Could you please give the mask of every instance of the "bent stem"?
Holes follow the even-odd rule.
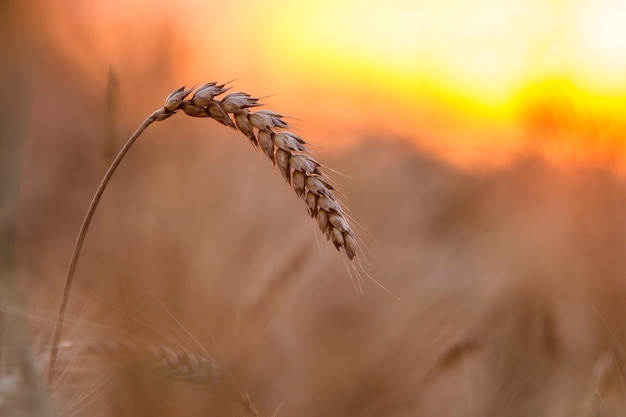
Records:
[[[146,128],[155,121],[164,119],[174,113],[162,108],[155,111],[149,116],[142,123],[127,141],[117,155],[111,164],[100,183],[99,187],[94,195],[84,219],[77,237],[67,272],[65,280],[54,331],[49,359],[48,381],[51,386],[54,381],[56,374],[55,368],[59,345],[68,301],[78,260],[88,228],[102,195],[114,172],[132,145]]]

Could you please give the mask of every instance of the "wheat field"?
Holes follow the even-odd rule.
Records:
[[[350,226],[314,218],[293,172],[314,173],[273,167],[264,149],[256,150],[243,122],[233,116],[234,130],[210,120],[180,114],[146,128],[113,176],[94,215],[75,272],[52,381],[47,380],[50,351],[64,279],[78,230],[97,185],[126,138],[177,87],[175,70],[164,72],[157,63],[147,71],[104,70],[97,82],[19,30],[4,13],[2,83],[2,170],[0,317],[0,416],[93,416],[478,416],[620,416],[626,414],[624,299],[626,182],[610,168],[588,165],[565,167],[551,164],[531,149],[502,167],[482,171],[459,168],[402,139],[375,133],[342,150],[313,149],[343,208],[340,212]],[[359,236],[361,250],[337,252],[325,235]],[[266,107],[297,118],[287,109]]]

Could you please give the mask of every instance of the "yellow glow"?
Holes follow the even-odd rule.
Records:
[[[568,78],[593,92],[616,95],[626,94],[626,3],[622,0],[582,0],[565,2],[540,0],[512,1],[480,0],[469,1],[361,0],[321,0],[316,2],[285,2],[272,14],[269,37],[280,41],[282,57],[309,69],[335,74],[355,81],[388,80],[413,92],[428,84],[430,90],[442,89],[471,99],[482,105],[497,107],[504,105],[528,84],[546,78]]]
[[[467,2],[453,1],[431,2],[417,2],[408,0],[374,1],[350,1],[320,1],[307,4],[300,2],[290,2],[282,6],[275,20],[273,38],[280,39],[286,57],[302,62],[305,66],[346,76],[353,79],[387,78],[410,89],[434,81],[449,89],[480,96],[486,103],[500,103],[510,97],[511,88],[519,88],[528,69],[524,51],[536,24],[525,25],[524,17],[541,15],[536,5],[524,1],[514,5],[486,0]]]

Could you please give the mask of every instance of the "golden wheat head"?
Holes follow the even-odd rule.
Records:
[[[237,92],[226,95],[221,100],[216,97],[226,92],[229,88],[215,82],[211,82],[198,87],[190,100],[185,98],[195,89],[178,88],[167,97],[163,111],[156,120],[164,120],[179,110],[192,117],[209,117],[240,132],[247,137],[254,146],[261,149],[280,172],[306,206],[311,217],[315,218],[320,229],[328,240],[351,260],[356,257],[357,239],[342,208],[334,194],[329,179],[320,169],[321,165],[317,162],[301,137],[287,130],[289,126],[283,119],[283,115],[270,110],[259,110],[253,113],[250,109],[261,105],[258,100],[243,92]]]

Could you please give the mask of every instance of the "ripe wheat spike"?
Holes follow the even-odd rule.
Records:
[[[250,109],[261,105],[258,99],[242,92],[230,93],[220,100],[215,98],[229,90],[225,85],[212,82],[203,85],[196,89],[191,99],[185,99],[193,90],[182,87],[171,93],[166,100],[163,118],[167,118],[179,110],[192,117],[209,117],[240,132],[247,137],[254,146],[261,149],[280,172],[306,206],[311,217],[315,219],[324,236],[340,251],[352,260],[357,256],[357,239],[341,206],[334,195],[329,179],[320,169],[321,165],[315,159],[301,137],[287,130],[290,126],[283,120],[284,116],[271,110],[259,110],[253,113]]]

